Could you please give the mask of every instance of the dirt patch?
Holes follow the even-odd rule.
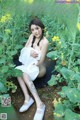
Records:
[[[55,88],[57,87],[51,87],[47,86],[43,88],[39,88],[37,89],[40,97],[45,104],[46,105],[46,109],[44,117],[44,120],[53,120],[53,103],[52,103],[55,97],[58,97],[57,93],[58,89]],[[18,88],[16,92],[17,93],[11,94],[12,102],[12,103],[14,107],[16,112],[19,119],[20,120],[33,120],[34,115],[36,110],[36,104],[34,103],[30,108],[28,111],[21,113],[18,112],[20,107],[21,107],[24,101],[24,97],[20,87],[18,85]]]

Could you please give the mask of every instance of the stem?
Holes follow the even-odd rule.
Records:
[[[69,70],[71,67],[72,58],[74,53],[74,46],[76,38],[76,31],[74,35],[73,33],[73,37],[72,35],[73,39],[72,48],[72,50],[70,54],[69,62],[68,67]],[[78,22],[80,18],[79,14],[80,16],[80,5],[78,5],[78,8],[79,12],[77,22]]]
[[[76,36],[76,33],[74,37],[73,37],[72,50],[70,54],[69,62],[68,67],[69,70],[71,67],[72,59],[74,52],[74,45],[76,38],[75,40]]]

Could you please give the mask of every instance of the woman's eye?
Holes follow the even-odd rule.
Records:
[[[35,29],[31,29],[32,33],[34,30],[38,30],[40,28],[36,27]]]
[[[36,27],[36,31],[37,30],[40,28]]]
[[[34,29],[31,29],[31,31],[34,31]]]

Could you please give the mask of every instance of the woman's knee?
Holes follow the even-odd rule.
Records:
[[[22,77],[17,77],[17,79],[18,81],[22,80]]]
[[[33,83],[29,76],[25,73],[23,73],[23,78],[25,82],[28,86],[32,86]]]

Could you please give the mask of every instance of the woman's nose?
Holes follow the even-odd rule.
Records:
[[[38,32],[39,31],[35,30],[34,33],[37,34]]]

